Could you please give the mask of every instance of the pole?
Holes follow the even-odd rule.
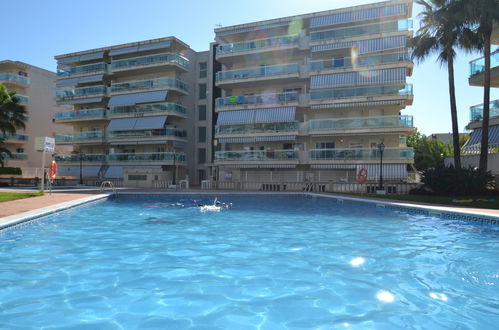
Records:
[[[176,177],[177,173],[176,168],[176,156],[175,149],[173,149],[173,168],[174,166],[173,173],[173,177],[172,184],[175,185],[176,185]]]
[[[45,171],[45,156],[46,152],[44,147],[42,155],[42,172],[41,185],[41,189],[40,189],[43,193],[44,189]]]
[[[79,156],[80,166],[79,170],[80,170],[79,174],[80,174],[79,184],[82,185],[83,185],[82,170],[82,153],[80,149],[79,152]]]
[[[381,149],[380,152],[380,190],[383,190],[383,177],[382,173],[383,163],[383,151],[385,150]]]

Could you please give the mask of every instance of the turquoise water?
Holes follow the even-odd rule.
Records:
[[[333,200],[300,196],[217,196],[224,202],[233,204],[221,212],[202,212],[194,206],[194,199],[208,203],[214,198],[157,196],[125,196],[77,208],[25,225],[0,232],[0,329],[41,328],[133,329],[137,328],[180,329],[494,329],[499,318],[499,226],[438,218],[386,210],[358,204],[338,204]]]

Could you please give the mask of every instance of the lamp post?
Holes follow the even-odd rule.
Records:
[[[383,177],[382,173],[383,165],[383,154],[385,147],[384,143],[382,141],[378,146],[378,148],[380,152],[380,165],[379,184],[379,190],[381,191],[385,190],[383,188]]]
[[[174,148],[173,151],[173,165],[174,169],[173,170],[173,174],[172,185],[176,185],[176,152]]]
[[[82,185],[83,185],[82,167],[83,154],[82,153],[80,148],[79,153],[79,184]]]

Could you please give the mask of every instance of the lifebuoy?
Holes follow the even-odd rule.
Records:
[[[57,165],[55,161],[53,159],[50,166],[49,177],[52,181],[53,180],[56,178],[57,172]]]
[[[360,184],[362,184],[366,182],[368,173],[366,168],[361,168],[358,173],[357,180]]]

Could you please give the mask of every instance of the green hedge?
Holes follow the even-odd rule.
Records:
[[[17,175],[21,175],[22,173],[22,171],[20,167],[0,167],[0,175],[5,174]]]

